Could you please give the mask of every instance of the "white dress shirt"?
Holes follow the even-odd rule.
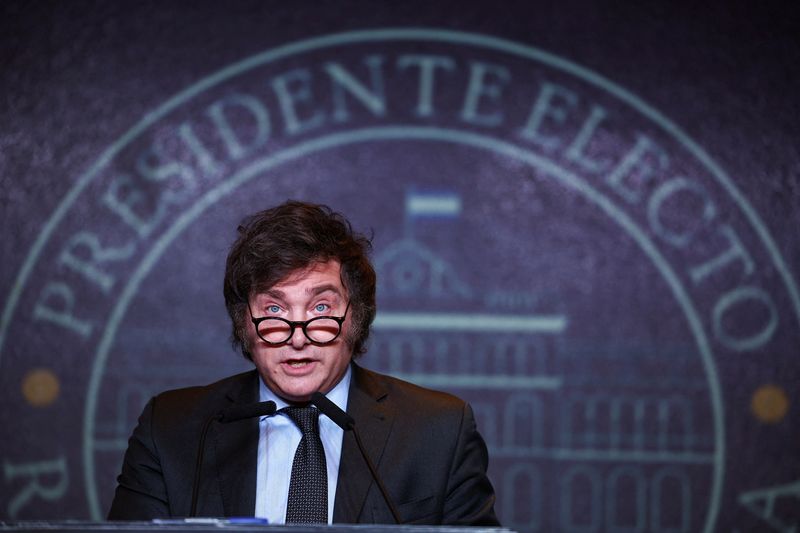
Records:
[[[285,415],[277,414],[270,417],[261,417],[260,424],[258,449],[255,517],[266,518],[270,524],[281,524],[285,523],[290,478],[294,456],[302,436],[300,429]],[[337,484],[343,437],[343,430],[325,415],[319,414],[320,437],[325,451],[328,483],[328,524],[332,523],[333,509]],[[326,394],[327,398],[346,412],[352,369],[348,366],[345,374],[336,386]],[[275,401],[278,410],[288,406],[286,402],[277,396],[260,380],[260,401]]]

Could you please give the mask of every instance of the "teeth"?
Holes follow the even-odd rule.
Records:
[[[309,363],[305,361],[293,361],[288,363],[289,365],[290,366],[295,368],[307,365]]]

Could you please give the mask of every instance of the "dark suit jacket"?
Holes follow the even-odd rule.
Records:
[[[354,419],[368,453],[375,463],[405,524],[499,525],[493,509],[495,494],[486,474],[488,456],[484,441],[477,431],[471,408],[460,399],[360,368],[354,364],[347,411]],[[258,373],[252,370],[209,385],[164,392],[149,401],[129,442],[109,516],[110,520],[140,520],[161,517],[181,517],[189,515],[199,435],[206,419],[228,406],[258,401]],[[198,516],[253,516],[255,507],[258,418],[223,425],[213,422],[206,440],[198,507]],[[359,452],[351,432],[345,432],[332,521],[339,523],[393,523],[393,519]]]

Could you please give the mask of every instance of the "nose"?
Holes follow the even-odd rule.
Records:
[[[302,327],[297,326],[299,327],[295,327],[294,331],[288,342],[293,348],[297,349],[301,349],[310,342],[304,333]]]

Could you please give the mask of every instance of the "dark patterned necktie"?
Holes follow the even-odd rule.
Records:
[[[327,472],[325,454],[319,433],[319,411],[315,408],[309,407],[287,407],[281,410],[301,429],[302,437],[294,456],[289,487],[286,517],[286,523],[328,523],[328,503]]]

